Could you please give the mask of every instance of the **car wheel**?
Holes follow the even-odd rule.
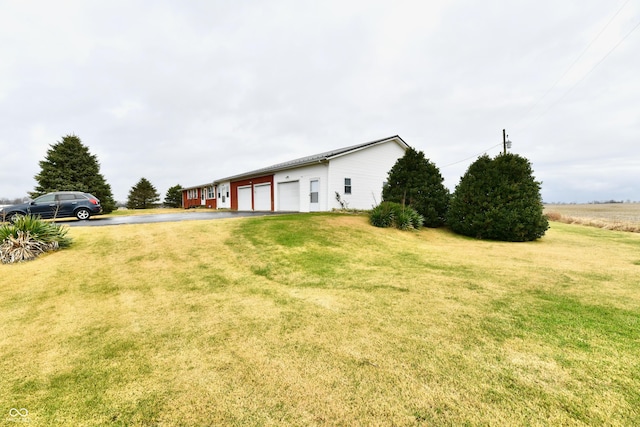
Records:
[[[89,219],[90,215],[90,211],[86,209],[82,208],[78,210],[77,210],[75,214],[75,215],[78,220],[85,220]]]
[[[25,215],[20,212],[10,212],[10,213],[6,215],[6,220],[11,223],[13,224],[14,223]]]

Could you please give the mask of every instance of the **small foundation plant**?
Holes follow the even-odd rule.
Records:
[[[423,216],[417,213],[413,208],[393,202],[383,202],[371,210],[369,216],[369,220],[372,225],[383,228],[392,227],[402,230],[410,230],[419,229],[422,227],[424,220]]]
[[[12,223],[6,223],[0,226],[0,262],[6,264],[32,260],[44,253],[62,248],[67,247],[71,244],[71,239],[66,235],[68,230],[67,228],[57,224],[44,221],[38,217],[30,216],[23,216],[18,218]]]

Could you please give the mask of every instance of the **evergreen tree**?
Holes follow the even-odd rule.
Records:
[[[128,196],[127,205],[126,205],[128,209],[146,209],[155,207],[155,202],[160,201],[160,196],[155,187],[145,178],[141,178],[139,182],[134,186],[131,189]]]
[[[90,193],[97,197],[100,201],[104,212],[108,213],[114,210],[116,206],[110,186],[100,172],[100,166],[96,156],[90,153],[88,147],[84,146],[77,135],[67,135],[59,142],[51,146],[47,153],[45,160],[38,162],[42,170],[34,177],[37,184],[30,196],[34,198],[53,191],[80,191]]]
[[[179,184],[169,188],[165,196],[164,203],[167,206],[176,208],[182,206],[182,188]]]
[[[383,190],[383,200],[410,206],[424,218],[424,225],[428,227],[441,227],[445,222],[450,196],[449,190],[443,184],[444,179],[435,165],[427,159],[422,151],[417,151],[410,147],[403,157],[397,160],[388,175],[388,181]]]
[[[527,159],[515,154],[499,154],[494,160],[485,155],[478,158],[468,169],[454,192],[447,218],[448,225],[454,232],[476,238],[505,241],[531,241],[542,237],[548,228],[548,220],[543,214],[543,206],[540,193],[540,183],[534,180],[530,163]]]

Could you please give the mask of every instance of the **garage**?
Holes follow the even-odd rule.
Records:
[[[248,186],[238,187],[238,211],[252,211],[252,186],[250,185]]]
[[[271,183],[266,183],[264,184],[256,184],[254,187],[254,210],[259,211],[272,211],[271,194]]]
[[[284,182],[278,183],[278,211],[300,211],[300,186],[299,181],[292,181],[290,182]]]

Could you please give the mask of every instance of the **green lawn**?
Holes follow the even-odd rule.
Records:
[[[32,425],[295,426],[532,425],[640,425],[640,235],[555,222],[540,241],[524,243],[488,242],[459,237],[443,229],[408,232],[370,227],[365,216],[334,214],[305,214],[253,218],[105,227],[70,228],[73,246],[27,263],[0,266],[0,422],[27,421]],[[17,415],[11,408],[28,410],[27,418]]]

